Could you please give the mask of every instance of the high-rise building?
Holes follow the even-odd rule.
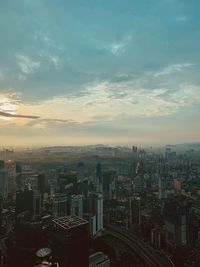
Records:
[[[140,224],[141,220],[141,214],[140,201],[140,197],[136,197],[136,196],[134,197],[130,197],[129,203],[130,211],[130,226],[135,225],[133,226],[138,226]]]
[[[2,208],[3,200],[1,194],[0,197],[0,233],[1,235],[2,225]]]
[[[166,198],[166,181],[164,177],[163,176],[159,176],[158,187],[159,185],[159,199],[162,200]]]
[[[37,187],[38,191],[42,194],[44,194],[46,189],[46,179],[45,174],[39,174],[37,177]]]
[[[103,191],[105,199],[110,199],[108,200],[112,199],[113,196],[115,192],[116,182],[116,171],[112,170],[111,171],[107,171],[103,173]]]
[[[145,188],[145,183],[144,176],[142,175],[139,175],[135,176],[135,177],[133,181],[134,187],[135,194],[136,193],[140,193],[144,192]]]
[[[83,179],[85,175],[85,166],[83,162],[79,162],[77,166],[77,175],[78,179]]]
[[[24,211],[28,211],[32,213],[33,209],[33,190],[27,188],[26,187],[24,191],[18,191],[16,194],[16,208],[15,210],[16,216],[22,212]]]
[[[191,209],[189,205],[185,200],[174,198],[167,202],[164,207],[165,228],[166,230],[166,241],[169,246],[174,247],[181,247],[187,245],[187,244],[189,240],[189,232],[191,213]]]
[[[71,198],[71,203],[70,214],[76,216],[77,216],[81,218],[83,218],[83,196],[81,195],[72,195]]]
[[[53,200],[53,215],[57,217],[62,217],[67,215],[68,199],[66,195],[67,194],[62,193],[58,193],[54,195]]]
[[[34,191],[33,194],[33,217],[35,220],[38,216],[39,218],[41,214],[41,195],[38,191]]]
[[[4,160],[0,160],[0,170],[4,169]]]
[[[88,222],[76,216],[68,216],[64,217],[53,219],[54,230],[54,234],[53,245],[54,245],[53,252],[53,256],[58,263],[59,261],[60,267],[64,267],[68,266],[73,267],[88,267],[89,265],[88,245],[89,235],[88,226]]]
[[[102,179],[103,179],[102,168],[101,163],[97,163],[96,168],[96,176],[97,182],[98,184],[103,182]]]
[[[8,172],[4,169],[0,169],[0,194],[4,199],[8,197]]]
[[[88,210],[89,208],[89,213],[96,217],[96,230],[93,231],[99,233],[103,230],[103,195],[99,193],[90,193],[89,198],[89,205]]]

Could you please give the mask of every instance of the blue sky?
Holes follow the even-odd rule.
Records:
[[[200,2],[196,0],[100,0],[53,0],[2,0],[0,4],[0,135],[3,145],[56,145],[101,143],[121,145],[142,144],[157,144],[191,142],[200,141],[199,115],[200,111],[200,77],[199,72],[200,64],[200,21],[198,12],[200,8]]]

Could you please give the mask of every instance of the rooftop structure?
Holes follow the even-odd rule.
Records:
[[[76,216],[64,216],[66,217],[62,217],[54,219],[53,222],[56,226],[62,228],[64,230],[69,230],[77,227],[78,226],[84,225],[89,223],[85,220]]]

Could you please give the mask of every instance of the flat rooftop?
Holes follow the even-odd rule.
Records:
[[[75,228],[78,226],[88,224],[88,221],[85,220],[79,217],[75,216],[64,216],[66,217],[61,217],[53,219],[53,223],[57,226],[65,230],[67,230]]]

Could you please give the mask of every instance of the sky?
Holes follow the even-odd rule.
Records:
[[[200,0],[57,0],[1,0],[0,7],[0,146],[40,146],[106,144],[113,145],[152,145],[200,142],[200,55],[199,51],[200,45]]]

